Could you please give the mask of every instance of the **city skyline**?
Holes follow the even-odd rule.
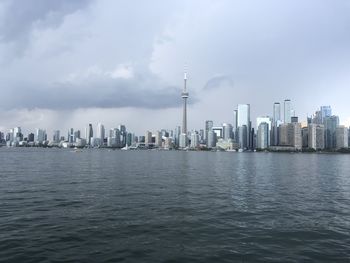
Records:
[[[279,100],[282,108],[284,99],[291,99],[298,118],[305,119],[320,105],[331,105],[340,118],[340,122],[349,126],[350,120],[347,103],[349,80],[350,42],[347,26],[350,22],[349,5],[346,1],[340,1],[335,4],[323,1],[287,1],[283,3],[276,1],[259,2],[205,1],[179,1],[175,3],[166,3],[155,1],[144,3],[109,1],[38,1],[34,4],[21,1],[7,0],[0,3],[0,69],[2,73],[0,110],[1,114],[0,131],[19,125],[31,129],[42,126],[50,130],[76,127],[81,129],[88,123],[103,122],[107,127],[126,122],[133,131],[140,133],[157,125],[170,129],[183,118],[177,114],[183,103],[178,96],[182,89],[183,64],[187,65],[191,95],[188,105],[189,130],[201,126],[206,119],[212,119],[219,123],[232,122],[231,110],[236,104],[247,103],[252,104],[251,113],[252,120],[261,115],[270,115],[272,103]]]

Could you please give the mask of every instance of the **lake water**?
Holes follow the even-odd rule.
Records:
[[[350,262],[350,155],[326,154],[249,153],[156,151],[127,151],[85,150],[81,152],[59,149],[13,149],[0,148],[0,262],[11,262],[178,262]]]

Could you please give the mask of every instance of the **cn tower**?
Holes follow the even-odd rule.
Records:
[[[187,80],[187,75],[185,71],[184,76],[184,84],[183,93],[182,91],[181,96],[183,100],[183,112],[182,129],[182,134],[185,134],[187,137],[187,99],[189,96],[189,92],[188,94],[186,84]]]

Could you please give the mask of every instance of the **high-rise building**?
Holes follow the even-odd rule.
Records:
[[[244,126],[244,125],[248,127],[250,122],[250,105],[248,104],[239,104],[238,107],[238,112],[237,123],[238,127],[240,127]]]
[[[190,143],[191,148],[193,148],[194,149],[199,147],[199,135],[197,131],[193,131],[191,134],[191,145]]]
[[[68,141],[69,143],[73,143],[74,141],[74,129],[72,128],[68,130],[68,136],[67,134]]]
[[[270,118],[272,117],[266,116],[260,116],[262,117],[257,117],[257,121],[256,126],[258,129],[259,131],[259,126],[261,123],[265,123],[268,124],[268,130],[267,135],[268,133],[267,147],[271,145],[270,140],[271,142],[271,132],[272,134],[271,130],[273,122],[274,121]]]
[[[237,110],[238,108],[238,113],[237,122],[239,133],[238,131],[239,142],[238,140],[239,145],[244,145],[245,147],[240,149],[247,149],[251,147],[251,130],[250,111],[250,104],[239,104]],[[242,142],[244,136],[247,142]],[[242,136],[239,135],[244,135],[242,138]],[[245,131],[242,130],[245,129]]]
[[[216,137],[216,133],[211,129],[210,131],[209,129],[208,135],[207,146],[209,149],[212,148],[216,147],[216,143],[217,139]]]
[[[348,130],[346,126],[341,125],[336,128],[336,149],[348,148]]]
[[[120,147],[125,147],[126,145],[126,141],[127,133],[126,126],[121,124],[121,125],[118,126],[118,128],[120,132],[120,145],[121,143]]]
[[[35,137],[34,133],[29,133],[28,136],[28,142],[34,142],[35,138]]]
[[[325,134],[325,148],[329,149],[333,149],[336,148],[336,129],[339,125],[339,117],[337,116],[329,116],[331,117],[326,117],[324,118]]]
[[[322,124],[318,124],[316,128],[316,148],[322,150],[325,148],[325,132],[324,125]]]
[[[88,127],[85,128],[85,133],[86,143],[89,145],[91,145],[91,139],[93,136],[93,131],[92,124],[89,124]]]
[[[162,133],[159,131],[158,130],[155,134],[155,145],[159,147],[162,147]]]
[[[227,123],[223,123],[223,139],[226,140],[233,139],[233,128],[231,124]]]
[[[74,132],[74,142],[78,141],[77,140],[77,139],[81,139],[81,135],[80,130],[78,130]],[[86,140],[84,141],[85,143],[86,145]]]
[[[179,144],[181,132],[181,128],[182,127],[178,126],[175,128],[174,135],[174,143],[175,147],[179,147]]]
[[[205,121],[205,141],[208,142],[208,133],[213,127],[213,121],[209,120]]]
[[[187,91],[187,75],[185,71],[184,76],[184,86],[183,91],[181,95],[181,96],[183,100],[183,111],[182,128],[182,134],[186,135],[185,136],[185,141],[182,141],[182,148],[184,148],[183,146],[187,147],[187,100],[189,96],[189,94]]]
[[[284,123],[279,126],[279,138],[280,146],[291,146],[298,150],[302,150],[302,135],[301,124],[299,123]]]
[[[97,129],[97,133],[95,139],[97,139],[97,146],[102,146],[104,143],[105,133],[105,129],[103,124],[99,123],[98,122]]]
[[[309,128],[307,127],[303,127],[302,130],[302,148],[308,148],[308,132]]]
[[[145,138],[145,144],[148,145],[152,144],[152,132],[148,131],[146,131]]]
[[[321,117],[322,124],[324,120],[326,117],[331,117],[332,115],[332,111],[331,106],[322,106],[320,107]]]
[[[36,132],[36,143],[41,144],[45,141],[46,135],[46,131],[42,129],[38,129],[37,127]]]
[[[238,144],[240,149],[247,149],[248,147],[248,140],[249,142],[248,134],[248,130],[246,125],[243,125],[238,127]]]
[[[281,121],[281,106],[279,102],[275,102],[273,106],[273,124],[276,125],[278,121]]]
[[[235,142],[237,142],[237,139],[238,135],[237,137],[238,121],[238,110],[234,110],[233,115],[233,137]]]
[[[59,130],[55,130],[53,133],[53,142],[55,143],[59,143],[60,141],[60,131]]]
[[[291,101],[289,99],[285,99],[287,100],[284,100],[284,123],[291,123]]]
[[[269,124],[265,122],[260,122],[258,126],[257,139],[257,148],[262,149],[267,149],[269,146],[269,139],[270,135],[269,130]]]

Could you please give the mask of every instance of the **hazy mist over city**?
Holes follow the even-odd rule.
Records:
[[[54,129],[83,128],[89,123],[103,122],[106,127],[114,127],[121,123],[136,133],[162,128],[171,129],[181,124],[181,92],[183,84],[183,72],[186,64],[188,75],[188,90],[190,94],[188,113],[188,129],[203,128],[205,120],[210,119],[217,123],[232,122],[234,109],[238,103],[250,103],[252,119],[260,115],[272,115],[273,102],[290,99],[296,114],[302,122],[322,105],[331,105],[334,113],[340,116],[340,123],[350,126],[349,94],[350,66],[350,1],[204,1],[175,1],[35,0],[31,1],[1,0],[0,5],[0,104],[1,118],[0,131],[20,125],[24,131],[36,128],[45,128],[49,133]]]

